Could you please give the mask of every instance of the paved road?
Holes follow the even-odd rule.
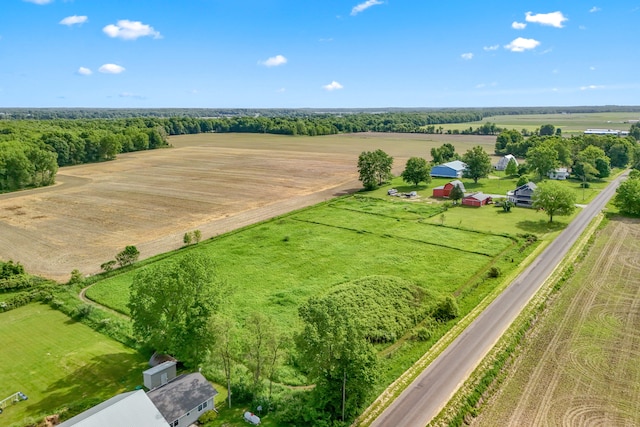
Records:
[[[622,177],[618,177],[590,203],[585,207],[571,223],[501,295],[493,301],[459,337],[432,363],[415,380],[372,424],[373,427],[424,427],[435,417],[495,344],[562,259],[592,219],[599,213],[614,194]]]

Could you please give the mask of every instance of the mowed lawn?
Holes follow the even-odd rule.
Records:
[[[202,243],[187,250],[204,251],[216,261],[219,274],[229,287],[229,306],[240,320],[255,310],[271,315],[284,330],[294,328],[298,321],[297,308],[310,297],[324,294],[337,284],[371,275],[392,275],[404,278],[441,294],[452,294],[491,264],[497,254],[513,245],[513,241],[508,237],[438,226],[426,223],[427,216],[439,213],[439,209],[427,206],[421,208],[411,203],[391,203],[374,199],[352,196],[298,212]],[[99,282],[88,290],[87,296],[100,303],[125,313],[129,290],[135,270]]]
[[[0,314],[0,334],[3,344],[0,356],[0,400],[20,390],[28,396],[28,400],[8,406],[0,416],[0,426],[21,426],[30,418],[41,418],[68,404],[90,398],[105,400],[121,392],[132,390],[142,382],[142,371],[147,367],[145,359],[137,352],[92,330],[88,327],[69,319],[66,315],[45,305],[35,303]]]

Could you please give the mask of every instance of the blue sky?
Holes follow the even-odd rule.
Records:
[[[640,105],[640,60],[638,56],[640,1],[610,1],[590,4],[582,1],[486,2],[411,0],[2,0],[0,19],[0,107],[121,107],[296,108],[553,106],[590,105]]]

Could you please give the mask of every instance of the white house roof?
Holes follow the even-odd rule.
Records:
[[[60,424],[58,427],[101,427],[124,426],[167,427],[169,426],[162,415],[143,390],[137,390],[120,394],[87,410],[80,414]]]
[[[198,406],[200,404],[214,397],[218,393],[204,377],[202,374],[196,372],[179,376],[166,384],[148,392],[147,395],[167,421],[171,422],[181,417]]]
[[[459,160],[455,160],[441,165],[439,166],[443,166],[448,167],[457,171],[463,171],[467,166],[465,163]]]

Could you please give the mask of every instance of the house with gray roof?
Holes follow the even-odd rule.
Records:
[[[117,395],[106,401],[99,404],[60,424],[58,427],[101,427],[124,426],[168,427],[169,425],[163,416],[143,390],[137,390]]]
[[[180,426],[188,426],[195,422],[205,412],[211,410],[215,410],[214,403],[214,398],[218,393],[204,377],[201,373],[193,373],[181,375],[163,385],[153,389],[146,394],[171,427]]]
[[[520,207],[527,207],[531,208],[533,203],[532,198],[534,192],[537,187],[535,183],[529,182],[507,193],[509,201]]]

